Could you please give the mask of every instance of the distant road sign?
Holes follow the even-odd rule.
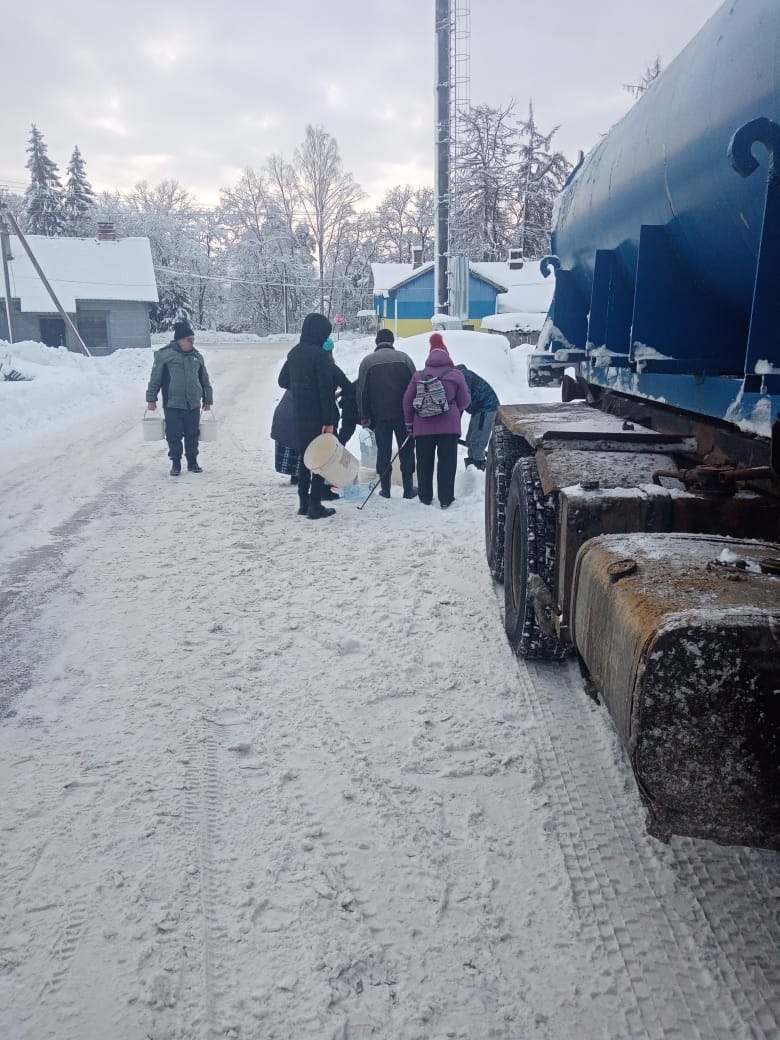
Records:
[[[344,316],[340,313],[335,316],[334,323],[337,325],[343,325],[344,323]]]

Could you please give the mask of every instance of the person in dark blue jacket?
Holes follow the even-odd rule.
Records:
[[[465,440],[468,452],[464,462],[467,469],[470,464],[483,471],[486,467],[485,454],[499,404],[498,397],[490,384],[484,379],[464,365],[460,364],[455,367],[463,374],[471,395],[471,402],[466,409],[471,417]]]

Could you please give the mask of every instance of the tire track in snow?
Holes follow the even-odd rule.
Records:
[[[127,480],[140,471],[141,466],[131,467],[121,478],[111,480],[100,494],[75,510],[69,518],[52,529],[47,543],[29,550],[13,562],[7,570],[3,589],[0,593],[0,626],[3,649],[3,688],[0,694],[0,721],[12,709],[14,703],[32,684],[36,668],[45,655],[45,648],[41,645],[34,654],[27,634],[53,592],[65,582],[71,573],[65,565],[64,557],[90,523],[118,505],[120,509],[126,506],[125,487]]]
[[[581,685],[574,667],[561,668],[518,662],[522,692],[544,719],[549,733],[565,733],[572,720],[566,704],[577,697],[581,699],[579,738],[565,740],[559,753],[551,741],[550,746],[560,778],[559,792],[578,811],[564,814],[557,833],[577,847],[584,844],[588,851],[587,859],[579,858],[587,891],[587,873],[598,876],[600,901],[606,897],[604,926],[614,930],[619,951],[625,963],[636,950],[642,950],[642,988],[653,1007],[663,1035],[725,1039],[775,1036],[777,1023],[766,1033],[747,997],[759,986],[767,997],[771,991],[762,976],[742,969],[743,960],[734,941],[740,930],[733,919],[715,930],[708,925],[705,915],[691,907],[690,898],[679,901],[669,867],[669,854],[643,832],[641,818],[628,814],[625,799],[618,797],[619,781],[614,769],[605,770],[601,757],[589,752],[603,737],[603,719],[592,711],[589,723]],[[728,900],[738,891],[737,878],[732,874],[724,888]],[[579,833],[568,835],[566,821],[579,821]],[[723,850],[724,854],[739,860],[742,850]],[[688,867],[689,878],[694,871],[695,843],[690,843],[694,852]],[[649,1024],[642,1015],[636,1024],[647,1030]],[[712,978],[721,979],[716,992],[712,992]],[[621,908],[631,906],[631,918]],[[623,863],[633,868],[627,874]],[[614,736],[613,756],[618,745]]]

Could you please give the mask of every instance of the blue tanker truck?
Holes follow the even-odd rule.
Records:
[[[505,585],[505,631],[518,656],[553,661],[577,654],[590,692],[605,703],[630,759],[653,834],[666,841],[674,832],[728,843],[780,848],[780,171],[780,3],[776,0],[729,0],[572,173],[556,204],[551,256],[542,261],[543,274],[555,273],[555,293],[545,329],[529,362],[529,385],[562,387],[561,404],[501,406],[489,449],[485,501],[487,562],[494,578]]]

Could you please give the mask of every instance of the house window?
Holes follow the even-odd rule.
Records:
[[[47,345],[54,347],[64,346],[66,343],[66,334],[65,323],[62,318],[39,318],[40,334],[40,341]]]
[[[91,353],[96,354],[108,353],[107,314],[98,312],[96,313],[78,313],[78,330],[84,342]]]

